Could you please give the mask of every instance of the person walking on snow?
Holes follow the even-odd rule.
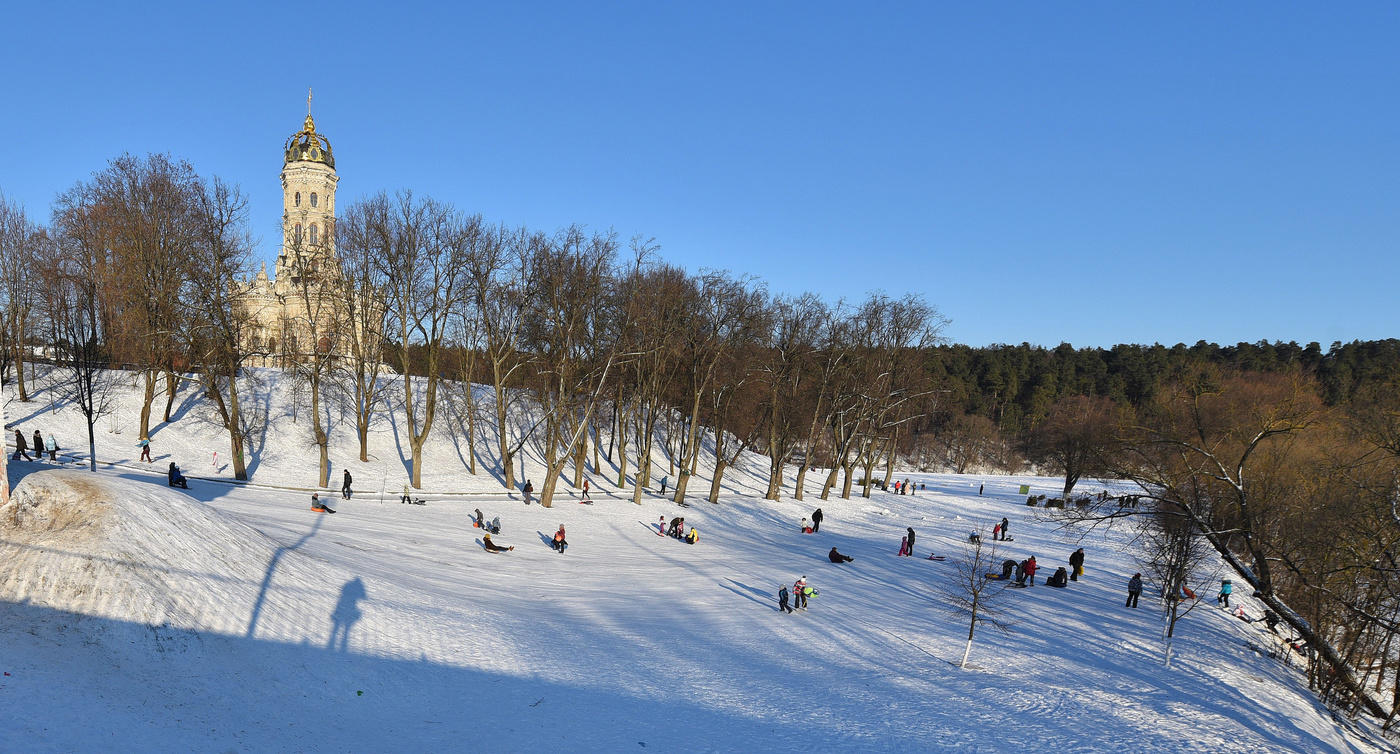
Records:
[[[807,595],[805,591],[807,587],[807,582],[804,574],[794,583],[795,605],[796,609],[805,609],[807,606]]]
[[[1070,574],[1069,579],[1072,581],[1077,581],[1079,576],[1083,573],[1084,552],[1082,546],[1069,556]]]
[[[663,514],[659,519],[658,528],[658,536],[664,536],[666,531],[666,520]]]
[[[1028,582],[1028,586],[1034,587],[1034,577],[1038,567],[1035,556],[1031,556],[1027,561],[1024,569]]]
[[[1233,590],[1231,579],[1223,579],[1220,591],[1217,600],[1217,604],[1222,604],[1225,608],[1229,608],[1229,598]]]
[[[1001,521],[1001,538],[1004,542],[1007,538],[1007,534],[1009,530],[1009,521],[1005,516]]]
[[[907,546],[906,556],[911,556],[914,549],[916,536],[913,527],[907,527],[907,540],[908,548]]]
[[[347,468],[344,472],[342,490],[342,498],[347,500],[350,499],[352,492],[352,478],[350,473]]]
[[[474,528],[484,528],[485,524],[484,515],[481,510],[478,508],[474,510],[475,515]]]
[[[27,454],[27,444],[23,434],[20,430],[15,429],[16,447],[16,451],[13,459],[17,460],[22,455],[26,461],[34,460]]]
[[[589,493],[590,487],[590,483],[588,478],[584,478],[582,486],[582,499],[591,502],[591,498]]]
[[[58,448],[55,435],[51,432],[47,438],[45,447],[50,457],[50,461],[56,461],[56,455]]]
[[[152,462],[149,439],[143,439],[138,442],[138,444],[141,448],[140,460],[148,462]]]
[[[816,509],[812,515],[812,527],[813,533],[819,532],[820,526],[823,519],[823,511],[819,508]]]
[[[779,604],[779,608],[780,612],[792,613],[794,609],[789,606],[789,593],[786,584],[781,584],[778,592]]]
[[[660,482],[660,494],[665,495],[667,489],[668,477],[663,476]]]
[[[1142,582],[1140,573],[1135,573],[1128,583],[1128,595],[1125,607],[1137,608],[1140,594],[1142,590]]]
[[[979,496],[982,496],[984,491],[985,485],[986,484],[980,484],[979,487]]]
[[[32,447],[35,452],[35,457],[42,461],[42,451],[44,447],[42,436],[39,430],[35,429],[33,435],[33,442]]]
[[[410,493],[410,485],[406,483],[403,486],[400,504],[411,504],[412,500]]]

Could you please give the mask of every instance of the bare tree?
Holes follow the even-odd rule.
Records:
[[[1163,618],[1164,664],[1169,668],[1171,664],[1175,632],[1178,622],[1202,603],[1194,596],[1203,589],[1202,576],[1208,563],[1214,558],[1214,553],[1199,532],[1188,520],[1178,516],[1147,516],[1143,521],[1140,536],[1143,547],[1140,559],[1151,580],[1160,587]]]
[[[687,430],[679,447],[678,459],[679,467],[673,500],[678,503],[684,502],[690,477],[694,474],[698,460],[701,429],[700,419],[703,401],[716,380],[716,368],[730,351],[755,337],[755,314],[763,308],[766,298],[763,289],[746,280],[735,278],[726,273],[709,271],[699,279],[691,315],[677,333],[682,341],[676,361],[683,371],[689,407]]]
[[[91,187],[80,185],[58,197],[53,224],[58,235],[44,266],[43,309],[50,328],[50,340],[64,376],[56,387],[84,416],[87,429],[90,471],[96,472],[95,423],[112,409],[112,391],[117,378],[111,368],[109,347],[103,317],[104,302],[101,297],[104,288],[102,256],[106,253],[101,207],[94,203]]]
[[[196,242],[187,261],[187,289],[181,300],[184,306],[185,337],[200,388],[214,406],[230,441],[230,456],[235,479],[247,480],[246,438],[252,427],[242,409],[239,391],[239,376],[245,362],[254,355],[249,349],[252,319],[240,297],[236,281],[249,272],[252,241],[246,232],[247,200],[237,189],[216,178],[206,184],[198,194],[195,216],[197,223]]]
[[[323,385],[330,379],[343,349],[344,333],[347,329],[340,294],[345,285],[333,250],[334,234],[331,226],[314,242],[300,234],[298,225],[284,246],[290,262],[287,271],[291,295],[282,332],[283,364],[292,371],[294,379],[306,386],[313,420],[313,441],[318,451],[318,487],[327,487],[329,483],[329,438],[328,423],[322,413]]]
[[[199,188],[199,179],[189,164],[158,153],[141,158],[127,154],[113,160],[88,183],[93,203],[100,208],[103,242],[107,247],[102,257],[107,304],[104,315],[113,356],[136,367],[141,373],[143,388],[139,425],[139,439],[148,439],[157,381],[173,372],[178,359],[179,298],[183,288],[184,266],[194,244],[198,224],[192,217]]]
[[[530,260],[531,278],[538,284],[532,297],[526,325],[527,340],[539,358],[537,397],[541,413],[541,441],[546,469],[540,492],[541,503],[548,507],[565,464],[573,458],[609,382],[609,376],[626,354],[620,334],[628,329],[628,318],[633,310],[631,300],[644,258],[637,258],[629,272],[617,275],[612,267],[617,245],[613,234],[590,236],[573,226],[535,248]]]
[[[386,286],[386,301],[390,331],[397,337],[412,466],[411,485],[421,489],[422,451],[434,423],[441,377],[440,364],[456,298],[460,297],[476,235],[482,232],[480,217],[461,217],[454,209],[433,200],[415,200],[410,192],[403,192],[393,199],[387,232],[390,242],[379,250],[386,256],[378,260]],[[421,374],[422,392],[415,391],[416,373]]]
[[[1065,479],[1063,495],[1067,502],[1072,490],[1083,475],[1097,473],[1110,467],[1112,454],[1118,443],[1117,430],[1124,420],[1125,411],[1106,398],[1076,395],[1066,397],[1053,405],[1046,419],[1032,429],[1024,446],[1025,453],[1032,462],[1044,465],[1061,473]]]
[[[965,668],[978,626],[985,624],[1002,631],[1009,631],[1011,625],[1004,620],[997,604],[1009,582],[1005,580],[989,578],[993,569],[998,566],[999,557],[996,542],[984,543],[986,531],[981,531],[977,540],[966,544],[961,555],[953,560],[954,576],[940,588],[954,614],[967,618],[969,622],[968,638],[959,663],[959,668]]]
[[[5,383],[8,368],[11,364],[15,367],[17,396],[21,402],[28,402],[29,396],[24,374],[25,352],[26,343],[37,306],[39,281],[36,272],[36,259],[43,241],[43,236],[38,226],[29,220],[23,208],[17,203],[9,201],[0,194],[0,386]]]
[[[342,268],[340,299],[345,320],[344,353],[339,362],[347,380],[354,411],[360,461],[368,461],[368,435],[375,413],[383,404],[391,382],[381,378],[385,361],[385,341],[387,309],[384,300],[386,284],[376,260],[388,257],[389,237],[388,203],[382,195],[368,201],[352,204],[335,227],[335,238]]]
[[[494,420],[503,480],[507,488],[515,488],[515,458],[525,439],[512,434],[510,427],[512,407],[522,391],[514,389],[517,382],[531,367],[534,356],[521,349],[522,323],[533,284],[528,278],[531,268],[527,263],[532,248],[543,240],[523,229],[512,230],[501,227],[484,232],[479,252],[467,259],[465,295],[473,304],[478,320],[483,357],[490,369],[494,398]]]

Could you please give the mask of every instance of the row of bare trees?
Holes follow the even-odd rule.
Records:
[[[403,419],[412,486],[421,486],[425,446],[434,434],[445,391],[460,417],[471,473],[483,458],[510,488],[520,484],[519,453],[528,446],[544,464],[540,495],[547,505],[570,466],[575,487],[586,473],[603,474],[603,450],[620,486],[632,485],[635,500],[661,476],[674,477],[674,499],[684,501],[707,453],[710,501],[718,500],[725,472],[750,448],[769,457],[768,498],[790,487],[800,499],[810,469],[827,468],[820,495],[850,495],[857,481],[868,496],[882,467],[887,482],[903,436],[933,405],[920,351],[936,341],[944,320],[921,298],[872,295],[855,306],[814,297],[770,295],[758,282],[715,270],[693,274],[658,260],[656,243],[571,227],[552,233],[499,226],[411,192],[374,195],[348,205],[339,221],[313,241],[296,233],[285,240],[280,323],[263,333],[243,281],[251,277],[246,202],[235,188],[198,176],[187,163],[162,155],[125,155],[57,198],[48,228],[33,223],[14,204],[3,205],[3,376],[17,375],[20,400],[28,400],[20,362],[38,352],[62,366],[59,390],[93,422],[110,409],[110,367],[121,367],[141,388],[139,439],[148,439],[154,421],[170,422],[176,395],[189,386],[202,392],[229,436],[234,475],[246,479],[252,420],[244,412],[246,365],[282,364],[309,412],[319,485],[327,485],[333,422],[325,401],[352,406],[361,460],[368,460],[370,427],[392,410]],[[490,386],[484,401],[471,385]]]

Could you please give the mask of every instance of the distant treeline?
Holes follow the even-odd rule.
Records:
[[[1298,369],[1316,379],[1324,403],[1335,406],[1351,399],[1360,388],[1385,381],[1400,373],[1400,338],[1375,341],[1334,342],[1325,352],[1318,343],[1274,342],[1240,343],[1229,347],[1200,341],[1193,345],[1117,345],[1110,348],[1075,348],[1065,343],[1052,349],[1028,344],[979,347],[947,345],[930,348],[926,361],[934,384],[947,391],[939,402],[938,414],[963,413],[990,418],[1005,435],[1019,434],[1046,416],[1057,400],[1074,395],[1097,396],[1138,408],[1149,402],[1172,376],[1203,362],[1234,371],[1269,373]]]

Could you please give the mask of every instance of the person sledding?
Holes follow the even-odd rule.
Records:
[[[493,553],[513,551],[514,547],[512,546],[499,546],[492,541],[490,532],[483,534],[483,546],[486,551]]]
[[[1055,573],[1046,581],[1047,586],[1062,588],[1066,587],[1069,579],[1066,567],[1059,567]]]
[[[179,468],[174,462],[170,462],[168,470],[168,486],[173,487],[179,487],[184,489],[188,489],[188,481],[181,472]]]
[[[844,555],[838,552],[837,548],[833,546],[829,552],[828,557],[831,562],[836,564],[852,562],[854,557],[848,555]]]
[[[698,542],[698,531],[693,525],[684,538],[685,543],[693,545]]]
[[[499,534],[501,531],[501,525],[499,516],[493,518],[491,522],[485,526],[486,530],[490,533],[495,534]]]
[[[562,555],[568,545],[566,538],[565,526],[561,523],[558,530],[555,533],[551,542],[551,548]]]
[[[318,493],[313,493],[311,501],[311,509],[313,512],[330,513],[335,513],[335,511],[326,506],[323,501],[320,500]]]

